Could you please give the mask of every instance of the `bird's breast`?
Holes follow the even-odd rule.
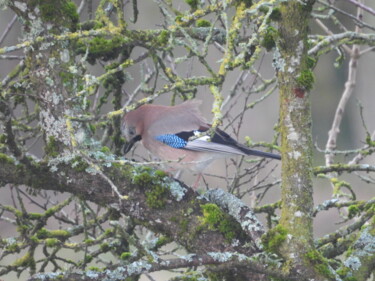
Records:
[[[151,153],[162,161],[162,163],[174,169],[187,169],[191,171],[199,173],[203,171],[212,161],[218,158],[216,154],[207,152],[190,151],[184,149],[174,148],[161,142],[156,140],[154,140],[147,142],[143,142],[143,144],[147,150],[149,150]]]

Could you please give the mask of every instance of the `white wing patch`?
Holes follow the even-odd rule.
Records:
[[[188,142],[184,149],[193,150],[193,151],[212,152],[218,153],[229,154],[245,155],[247,154],[243,152],[237,148],[230,146],[222,144],[211,142],[209,136],[204,136],[197,139]]]

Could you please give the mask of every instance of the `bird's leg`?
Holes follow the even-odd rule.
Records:
[[[196,190],[197,190],[197,189],[199,185],[200,180],[202,177],[202,173],[198,173],[197,179],[196,180],[193,186],[193,189]]]
[[[183,174],[183,170],[179,169],[179,171],[178,169],[174,176],[175,179],[179,179],[182,175]]]

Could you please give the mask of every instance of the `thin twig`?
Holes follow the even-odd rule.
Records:
[[[359,8],[373,15],[375,15],[375,10],[366,5],[363,4],[363,3],[353,0],[345,0],[353,4]]]
[[[324,32],[331,36],[335,34],[319,19],[315,19],[315,22],[322,28]],[[347,45],[343,45],[343,47],[347,53],[348,54],[352,53],[351,52],[351,50]]]
[[[1,45],[10,31],[15,22],[17,18],[17,15],[14,15],[14,16],[10,22],[8,24],[0,38],[0,45]]]
[[[330,152],[335,150],[337,141],[338,135],[340,131],[340,127],[345,110],[347,104],[353,92],[356,82],[358,70],[359,49],[359,45],[353,45],[352,49],[350,53],[350,58],[348,74],[347,82],[345,84],[345,88],[338,105],[336,111],[333,122],[331,128],[329,132],[329,136],[326,145],[326,149],[327,153],[325,155],[326,165],[329,166],[334,162],[333,156],[335,155]],[[357,16],[361,18],[361,13],[360,8],[357,12]],[[360,33],[360,28],[356,25],[356,33]]]

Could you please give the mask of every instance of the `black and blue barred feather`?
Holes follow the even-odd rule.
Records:
[[[165,134],[163,135],[159,135],[155,137],[155,139],[171,147],[176,148],[183,148],[186,146],[187,142],[187,141],[177,135],[173,134]]]

